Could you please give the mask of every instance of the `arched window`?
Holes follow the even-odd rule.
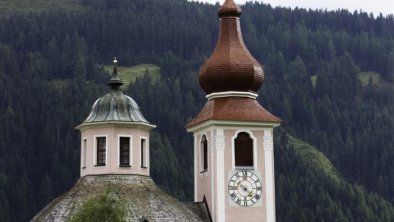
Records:
[[[238,167],[252,167],[254,166],[253,159],[253,140],[248,133],[244,132],[240,132],[235,139],[234,144],[234,148],[235,166]]]
[[[200,158],[201,156],[200,171],[202,172],[206,172],[208,169],[208,146],[207,139],[205,135],[203,135],[201,140],[200,149]]]

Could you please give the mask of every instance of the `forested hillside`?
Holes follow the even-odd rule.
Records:
[[[187,122],[196,115],[206,101],[205,96],[198,83],[198,69],[212,51],[217,39],[219,25],[216,13],[219,6],[178,0],[80,0],[79,5],[63,6],[64,1],[57,0],[57,7],[45,7],[40,10],[25,10],[22,6],[4,10],[7,1],[2,1],[0,21],[0,217],[6,221],[27,221],[53,198],[68,190],[79,178],[79,161],[80,137],[74,127],[83,121],[95,99],[107,93],[108,76],[103,68],[116,56],[123,67],[142,64],[157,64],[160,68],[160,77],[156,78],[146,75],[138,78],[124,91],[138,102],[146,119],[159,126],[151,135],[151,150],[152,177],[162,188],[183,200],[192,200],[192,137],[183,129]],[[257,3],[248,3],[242,7],[241,25],[246,45],[257,60],[264,65],[266,79],[258,100],[263,106],[284,120],[275,142],[277,207],[278,222],[296,218],[300,221],[363,221],[393,221],[394,210],[394,16],[371,16],[365,13],[342,11],[331,12],[283,9]],[[299,151],[308,146],[293,137],[299,138],[313,145],[331,161],[310,161],[318,156]],[[361,84],[367,78],[367,84]]]

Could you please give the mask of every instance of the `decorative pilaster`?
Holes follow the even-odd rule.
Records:
[[[265,163],[265,171],[266,197],[266,208],[267,212],[266,217],[267,215],[266,221],[269,222],[275,222],[276,220],[275,209],[275,198],[274,176],[274,172],[273,139],[273,129],[271,128],[269,129],[264,129],[263,145],[264,149]]]
[[[194,201],[197,202],[202,201],[198,199],[198,185],[197,181],[198,171],[198,142],[197,135],[194,135],[194,172]]]
[[[216,153],[216,175],[217,183],[216,187],[217,191],[217,201],[216,222],[225,222],[225,189],[224,191],[225,184],[224,161],[225,139],[224,134],[224,130],[222,129],[216,129],[214,143],[215,143]]]

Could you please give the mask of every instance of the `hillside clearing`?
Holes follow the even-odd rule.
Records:
[[[380,74],[376,72],[372,71],[368,71],[366,72],[361,72],[357,74],[358,79],[359,79],[362,85],[363,86],[367,86],[369,83],[369,81],[371,78],[372,84],[380,84],[382,81]]]
[[[154,64],[140,64],[138,65],[129,67],[125,67],[119,66],[117,70],[120,77],[123,81],[125,85],[124,86],[126,87],[131,83],[135,81],[137,77],[141,77],[146,74],[148,73],[152,79],[157,79],[160,75],[160,67]],[[106,72],[110,75],[112,74],[113,69],[113,65],[105,65],[104,68]]]

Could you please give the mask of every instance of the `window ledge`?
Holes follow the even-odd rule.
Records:
[[[146,169],[149,167],[143,166],[141,166],[141,168]]]
[[[105,167],[107,165],[103,164],[99,164],[95,165],[95,167]]]
[[[235,166],[234,169],[237,170],[255,170],[255,167],[253,166]]]
[[[119,165],[119,167],[126,168],[130,168],[132,166],[130,165]]]
[[[82,167],[82,169],[86,169],[86,167]]]
[[[199,172],[201,173],[199,174],[207,174],[208,172],[208,170],[204,170]]]

